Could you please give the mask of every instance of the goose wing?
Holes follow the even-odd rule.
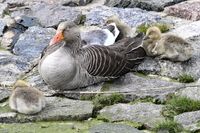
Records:
[[[134,66],[139,64],[144,58],[146,54],[140,43],[140,45],[137,40],[131,39],[132,40],[129,39],[122,43],[124,43],[124,45],[120,44],[119,46],[107,47],[101,46],[97,46],[97,45],[84,48],[83,51],[83,55],[80,60],[83,60],[82,64],[84,64],[84,66],[88,73],[94,76],[113,77],[117,77],[122,75],[130,71]]]

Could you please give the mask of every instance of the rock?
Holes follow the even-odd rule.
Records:
[[[81,12],[71,7],[67,7],[55,4],[52,4],[48,5],[44,3],[34,3],[36,4],[32,4],[25,7],[27,8],[21,8],[23,9],[12,12],[12,15],[13,17],[20,16],[24,15],[30,18],[31,19],[35,19],[37,18],[42,26],[45,27],[52,27],[57,25],[62,21],[68,21],[79,22],[81,18]],[[48,15],[48,19],[47,17]]]
[[[164,7],[172,5],[180,2],[184,1],[186,0],[158,0],[160,1],[156,0],[129,0],[110,0],[106,2],[105,5],[119,7],[126,7],[133,8],[137,7],[140,8],[144,10],[153,11],[163,11],[164,9]]]
[[[35,17],[30,17],[23,15],[21,16],[19,16],[15,17],[16,22],[19,24],[23,25],[24,27],[39,26],[40,26],[39,20]]]
[[[4,3],[0,3],[0,8],[1,6],[0,11],[0,17],[3,17],[3,14],[4,16],[6,9],[7,11],[8,5]]]
[[[89,133],[142,133],[144,132],[140,131],[137,129],[133,127],[126,125],[120,124],[104,123],[103,124],[99,124],[95,126],[93,126],[90,130],[89,128]]]
[[[4,29],[6,25],[6,23],[2,20],[4,19],[0,19],[0,36],[4,35],[3,34]]]
[[[162,80],[158,78],[152,77],[141,77],[137,76],[132,73],[129,73],[111,82],[100,84],[95,85],[84,88],[76,89],[78,90],[60,92],[61,94],[71,98],[80,99],[83,97],[88,96],[93,96],[97,94],[103,94],[101,95],[108,94],[119,93],[125,96],[126,101],[132,101],[139,98],[145,98],[150,97],[160,102],[164,102],[169,94],[173,94],[179,90],[184,88],[185,86],[184,84]]]
[[[24,122],[43,121],[48,121],[52,120],[56,121],[69,120],[84,120],[90,118],[92,115],[93,109],[93,105],[91,101],[86,101],[72,100],[64,98],[52,97],[46,97],[46,106],[42,111],[37,114],[33,115],[29,115],[17,114],[17,116],[11,121],[8,120],[10,119],[6,116],[7,117],[2,117],[4,118],[4,122],[9,122],[7,123],[14,122]],[[0,116],[5,116],[4,113],[0,113]],[[1,120],[0,122],[2,122]]]
[[[116,15],[126,23],[132,27],[135,27],[141,24],[146,22],[148,23],[152,22],[156,22],[162,19],[161,18],[161,17],[157,15],[153,15],[149,13],[146,11],[136,8],[130,9],[132,8],[119,8],[111,7],[111,8],[104,6],[98,6],[100,7],[93,8],[86,14],[86,18],[85,25],[104,25],[105,23],[105,21],[109,16]]]
[[[31,27],[22,34],[20,36],[17,42],[14,47],[13,52],[15,54],[18,56],[20,56],[27,59],[27,61],[34,63],[37,63],[39,59],[44,48],[49,44],[50,40],[53,36],[55,34],[55,30],[51,28],[44,28],[36,26],[32,26],[34,27]]]
[[[185,39],[192,38],[198,36],[200,36],[200,21],[196,21],[185,25],[183,25],[179,27],[178,27],[175,29],[169,32],[172,34],[178,35],[179,36]]]
[[[21,76],[32,69],[33,65],[30,64],[26,59],[13,55],[7,51],[1,51],[0,49],[0,75],[4,75],[2,76],[0,76],[0,85],[6,85],[10,86],[11,85]]]
[[[14,28],[10,28],[12,29],[6,31],[3,35],[1,43],[2,47],[6,49],[10,49],[13,48],[14,45],[17,41],[19,37],[19,36],[22,32],[19,30]]]
[[[3,123],[11,123],[15,122],[15,119],[17,114],[13,112],[8,112],[10,113],[1,113],[0,116],[0,122]]]
[[[157,105],[150,103],[139,103],[131,105],[127,104],[117,104],[103,108],[104,109],[100,110],[100,118],[106,119],[110,121],[111,122],[126,120],[124,121],[130,121],[140,123],[145,125],[146,127],[151,128],[155,127],[157,124],[157,123],[162,121],[165,119],[161,114],[162,109],[163,105]]]
[[[193,87],[191,84],[191,87],[187,87],[181,90],[177,93],[177,95],[190,98],[191,99],[196,100],[200,100],[200,90],[199,86],[194,84]]]
[[[10,96],[11,92],[11,90],[8,90],[10,89],[0,87],[0,102],[4,101],[6,99]]]
[[[181,124],[185,129],[187,129],[192,132],[199,131],[200,129],[199,125],[200,117],[200,111],[196,111],[192,112],[189,112],[178,115],[174,117],[174,120]]]
[[[200,20],[200,15],[199,11],[200,12],[199,8],[200,4],[200,1],[195,0],[191,0],[189,1],[183,2],[179,4],[174,5],[169,7],[166,7],[164,12],[168,14],[169,15],[170,15],[183,18],[185,19],[192,20],[197,21],[195,20]]]

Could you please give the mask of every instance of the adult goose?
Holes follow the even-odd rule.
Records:
[[[86,47],[82,47],[79,29],[77,27],[74,23],[70,22],[63,22],[59,24],[56,34],[51,41],[44,54],[39,64],[39,72],[44,80],[52,89],[61,91],[64,90],[75,89],[80,87],[84,87],[92,84],[118,77],[130,71],[143,60],[146,55],[145,51],[141,45],[143,38],[143,34],[139,34],[133,38],[128,38],[124,39],[113,45],[109,46],[90,45]]]

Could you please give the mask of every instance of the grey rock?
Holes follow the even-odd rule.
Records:
[[[195,20],[193,21],[200,20],[200,15],[199,10],[200,2],[196,0],[197,1],[193,0],[191,0],[189,1],[183,2],[179,4],[178,4],[165,8],[165,11],[164,12],[168,14],[166,15],[170,15],[186,19],[191,20]]]
[[[33,115],[29,115],[17,114],[17,116],[11,121],[8,120],[10,119],[6,116],[7,117],[3,117],[5,122],[28,122],[39,121],[60,120],[84,120],[89,118],[92,116],[93,106],[92,102],[90,101],[84,101],[72,100],[64,98],[52,97],[46,97],[46,106],[42,111],[37,114]],[[3,112],[0,116],[4,116],[4,114]],[[1,120],[0,122],[2,122]]]
[[[10,49],[13,48],[14,44],[16,43],[19,38],[19,37],[22,32],[19,30],[15,28],[12,28],[6,31],[5,32],[3,35],[1,43],[1,46],[6,49]]]
[[[0,76],[0,85],[6,85],[10,86],[11,85],[21,76],[32,69],[33,65],[32,65],[25,59],[24,58],[13,55],[10,52],[6,51],[0,51],[0,75],[4,75],[2,76]]]
[[[157,105],[150,103],[138,103],[136,104],[131,105],[127,104],[117,104],[103,108],[104,109],[100,110],[100,117],[106,119],[107,119],[112,122],[117,121],[127,120],[128,121],[137,122],[145,125],[146,127],[151,128],[155,127],[157,123],[162,121],[165,119],[161,114],[161,112],[163,105]]]
[[[26,6],[26,8],[21,8],[23,9],[12,12],[12,15],[13,17],[20,16],[24,15],[33,19],[37,18],[42,26],[45,27],[50,27],[58,25],[61,21],[70,21],[77,22],[77,24],[80,20],[82,15],[81,16],[81,11],[79,11],[71,7],[67,7],[55,4],[50,4],[48,5],[44,3],[38,3],[40,2],[36,3]],[[48,19],[47,17],[48,15]]]
[[[185,88],[185,85],[180,83],[167,81],[158,78],[152,77],[141,77],[137,76],[132,73],[129,73],[117,79],[110,83],[99,84],[91,86],[84,88],[76,89],[78,90],[59,92],[69,98],[81,99],[83,95],[84,96],[93,96],[97,94],[102,94],[102,95],[106,94],[119,93],[125,96],[126,100],[128,101],[132,101],[139,98],[143,98],[150,97],[160,102],[164,102],[169,94],[173,94],[179,90]]]
[[[39,20],[35,17],[30,17],[23,15],[21,16],[19,16],[15,17],[16,23],[20,24],[26,27],[36,26],[40,26]]]
[[[176,95],[183,96],[183,97],[187,97],[194,100],[200,100],[200,88],[198,84],[193,84],[195,85],[191,85],[191,87],[187,87],[179,91]]]
[[[4,3],[0,3],[0,8],[1,6],[0,11],[0,17],[4,17],[3,16],[5,12],[6,9],[7,11],[8,5]]]
[[[192,112],[189,112],[178,115],[174,117],[174,120],[181,124],[184,128],[190,130],[192,132],[199,131],[200,129],[199,125],[200,117],[200,111],[196,111]]]
[[[140,131],[137,129],[127,125],[120,124],[104,123],[102,124],[97,125],[93,126],[90,130],[89,128],[89,133],[142,133],[144,132]]]
[[[26,59],[28,59],[26,60],[33,63],[37,63],[37,62],[39,59],[44,48],[49,44],[50,40],[53,36],[55,34],[55,30],[51,28],[44,28],[36,26],[32,26],[34,27],[31,27],[22,34],[20,36],[17,42],[14,47],[13,52],[13,53]]]
[[[180,2],[185,1],[186,0],[158,0],[160,1],[156,0],[147,0],[149,1],[145,0],[110,0],[106,2],[105,5],[119,7],[126,7],[133,8],[137,7],[145,10],[152,11],[163,11],[164,9],[164,7],[172,5]]]
[[[15,117],[16,119],[17,114],[13,112],[9,112],[7,113],[1,113],[0,116],[0,122],[3,123],[8,123],[15,122]]]
[[[12,91],[7,88],[0,87],[0,102],[4,101],[6,99],[10,96],[11,92]]]
[[[136,8],[121,8],[109,7],[111,8],[104,6],[99,6],[95,8],[90,9],[86,15],[86,20],[85,24],[88,25],[101,25],[105,24],[105,20],[110,16],[115,15],[119,16],[119,18],[132,27],[135,27],[143,23],[147,22],[147,23],[160,21],[161,19],[161,17],[157,15],[153,15],[149,13],[146,11]]]
[[[0,36],[4,35],[3,34],[4,29],[6,25],[6,23],[2,20],[4,19],[0,19]]]
[[[170,33],[177,35],[185,39],[191,38],[196,36],[200,36],[200,21],[196,21],[185,25],[183,25],[171,31]]]

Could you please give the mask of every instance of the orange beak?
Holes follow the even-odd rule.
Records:
[[[59,32],[61,31],[57,32],[56,34],[51,40],[49,44],[49,45],[53,45],[58,43],[61,42],[64,38],[63,32]]]

